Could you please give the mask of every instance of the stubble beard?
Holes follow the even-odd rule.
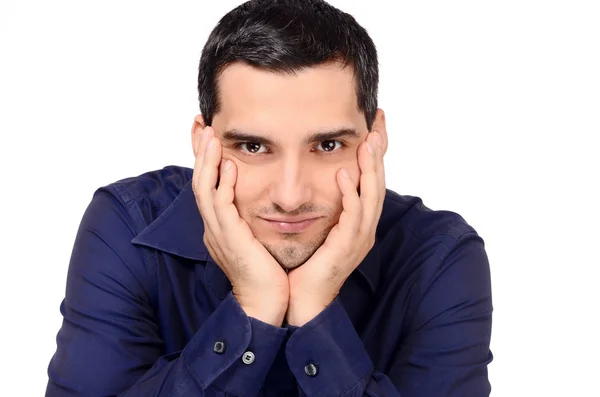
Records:
[[[255,235],[259,241],[280,265],[287,272],[298,267],[307,262],[310,258],[325,241],[330,231],[334,225],[330,223],[334,219],[339,218],[339,211],[335,211],[333,207],[315,205],[307,203],[294,211],[288,213],[285,215],[295,216],[305,213],[322,214],[323,219],[328,226],[308,238],[303,238],[304,233],[278,233],[277,240],[266,241]],[[286,213],[279,207],[274,205],[272,206],[259,206],[250,209],[248,218],[257,217],[266,218],[270,214],[282,214]]]
[[[281,234],[281,241],[274,243],[262,243],[267,250],[287,273],[291,270],[300,266],[310,259],[310,258],[324,242],[330,231],[326,229],[312,237],[306,242],[299,241],[300,233],[291,233]]]

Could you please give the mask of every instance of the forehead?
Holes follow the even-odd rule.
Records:
[[[330,64],[307,68],[291,74],[285,73],[276,73],[256,68],[240,63],[235,63],[224,68],[218,83],[219,97],[221,105],[219,113],[214,116],[214,124],[216,129],[249,129],[279,136],[286,133],[303,135],[308,131],[343,127],[354,128],[360,131],[366,130],[366,124],[363,113],[358,109],[353,71],[351,67],[342,68],[339,64]]]

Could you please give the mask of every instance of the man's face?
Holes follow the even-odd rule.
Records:
[[[233,160],[237,166],[238,174],[235,190],[235,204],[241,217],[247,222],[256,238],[263,244],[284,269],[291,269],[304,263],[323,243],[332,227],[337,223],[342,210],[341,194],[336,181],[336,172],[344,166],[357,184],[359,179],[357,156],[358,145],[366,138],[368,133],[365,118],[358,108],[352,68],[341,69],[338,64],[309,68],[292,75],[272,73],[237,63],[226,67],[218,83],[221,106],[220,111],[214,117],[212,125],[223,146],[223,158]]]

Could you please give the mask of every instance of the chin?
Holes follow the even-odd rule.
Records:
[[[296,234],[285,235],[281,238],[275,241],[261,242],[270,254],[271,254],[284,270],[288,271],[298,267],[307,262],[323,243],[328,235],[329,230],[324,230],[303,241],[298,241],[300,236]]]

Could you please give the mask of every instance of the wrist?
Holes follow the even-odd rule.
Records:
[[[242,308],[248,317],[254,318],[263,322],[277,327],[281,327],[285,318],[286,310],[275,310],[272,308],[260,308],[256,309],[251,307],[246,307],[242,306]]]
[[[263,322],[274,326],[281,327],[285,318],[285,314],[288,306],[288,299],[281,296],[260,296],[255,298],[237,297],[238,302],[248,317],[254,318]]]
[[[301,327],[313,319],[325,309],[330,304],[332,300],[326,302],[325,300],[315,301],[307,299],[304,300],[300,299],[293,300],[295,301],[290,300],[286,317],[287,323],[293,326]]]

